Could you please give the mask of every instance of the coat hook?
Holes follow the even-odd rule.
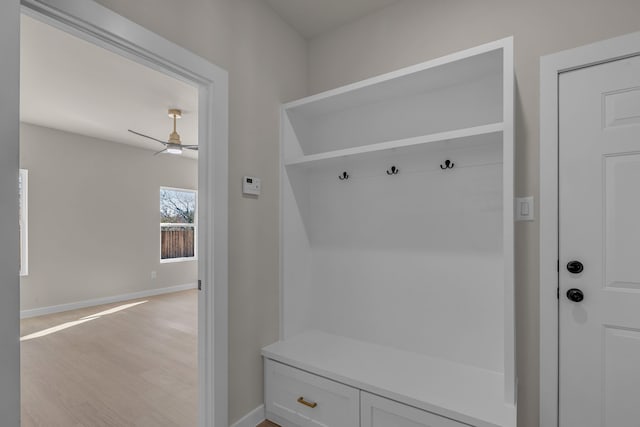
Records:
[[[441,169],[444,170],[448,169],[452,169],[455,165],[454,163],[447,159],[446,161],[445,159],[444,166],[442,163],[440,166]]]
[[[386,171],[387,175],[395,175],[399,173],[399,169],[395,166],[391,166],[391,168]]]
[[[345,171],[340,175],[337,177],[341,180],[345,180],[349,179],[349,176],[347,172]]]

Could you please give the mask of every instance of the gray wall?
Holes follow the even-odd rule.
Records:
[[[20,139],[20,166],[29,170],[29,275],[21,278],[21,310],[32,309],[197,282],[197,261],[160,264],[159,203],[159,187],[166,186],[197,190],[197,160],[169,155],[153,156],[153,152],[125,145],[28,124],[22,124]],[[158,277],[151,279],[151,271],[156,271]]]
[[[636,0],[541,0],[537,1],[491,0],[482,1],[420,0],[405,0],[364,18],[311,40],[309,46],[309,93],[315,93],[510,35],[515,36],[516,98],[516,195],[539,195],[539,134],[539,59],[542,55],[639,30],[640,3]],[[539,224],[535,222],[516,224],[517,343],[519,387],[518,423],[520,427],[538,427],[539,394],[539,304],[538,279]]]
[[[229,71],[230,95],[229,188],[229,393],[229,419],[231,423],[263,403],[261,347],[278,339],[279,297],[279,261],[278,257],[279,203],[279,108],[281,103],[305,96],[307,88],[307,43],[269,8],[263,0],[187,0],[178,2],[167,0],[98,0],[101,4],[213,62]],[[263,179],[262,195],[257,199],[241,197],[241,180],[243,175],[254,175]]]
[[[231,40],[230,92],[229,247],[229,332],[230,354],[229,360],[230,420],[239,418],[263,402],[263,372],[260,348],[279,339],[279,108],[281,102],[296,99],[306,94],[306,43],[271,10],[263,0],[251,1],[233,0]],[[242,175],[253,175],[263,178],[262,193],[258,199],[241,196]]]
[[[20,380],[19,325],[19,280],[18,207],[19,121],[19,66],[20,62],[18,45],[19,39],[19,1],[3,2],[0,14],[0,98],[0,220],[0,276],[0,419],[3,426],[14,427],[19,425],[20,410],[19,393]]]

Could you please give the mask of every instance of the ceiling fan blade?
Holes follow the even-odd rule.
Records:
[[[198,151],[198,145],[184,145],[181,147],[188,149]]]
[[[168,143],[166,142],[155,138],[138,132],[128,129],[128,131],[134,134],[150,139],[155,141],[161,143],[166,146]]]
[[[167,148],[164,149],[160,151],[156,152],[153,154],[154,156],[165,152],[167,151]]]

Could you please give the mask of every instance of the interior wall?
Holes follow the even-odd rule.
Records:
[[[230,420],[236,420],[263,403],[263,366],[260,351],[262,347],[279,340],[279,205],[280,201],[279,180],[279,121],[281,104],[306,95],[307,81],[307,46],[305,41],[261,0],[233,0],[232,11],[230,85],[230,162],[229,241],[230,261],[229,265],[230,379]],[[243,175],[252,175],[262,178],[262,194],[257,198],[240,194]]]
[[[195,283],[197,279],[197,261],[160,263],[160,233],[159,190],[161,186],[191,189],[197,189],[197,160],[169,155],[154,156],[152,151],[48,128],[22,123],[20,140],[20,166],[29,171],[29,275],[21,278],[21,309],[26,310]],[[152,278],[152,271],[156,271],[156,278]]]
[[[307,42],[268,7],[263,0],[186,0],[179,2],[164,0],[97,0],[103,5],[160,35],[200,55],[211,62],[229,71],[230,84],[229,197],[229,389],[229,419],[232,423],[263,403],[263,377],[260,347],[278,340],[279,305],[279,110],[281,103],[305,96],[307,89]],[[258,198],[242,197],[241,180],[243,175],[252,175],[262,178],[262,193]]]
[[[19,37],[19,1],[3,1],[0,19],[0,104],[0,218],[13,218],[13,221],[5,220],[0,221],[0,409],[0,418],[3,426],[16,427],[20,425],[20,355],[19,332],[19,257],[18,216],[19,112],[19,72],[20,66]]]
[[[639,30],[640,2],[632,0],[566,0],[562,1],[542,0],[534,2],[503,0],[469,1],[431,0],[405,0],[309,41],[309,93],[315,93],[504,37],[513,35],[515,39],[516,98],[516,196],[533,195],[537,201],[539,194],[539,58],[543,55]],[[517,355],[519,384],[518,427],[539,426],[539,274],[539,223],[535,222],[516,222],[516,271]]]

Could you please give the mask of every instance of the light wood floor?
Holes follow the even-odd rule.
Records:
[[[126,427],[130,426],[153,427],[167,426],[188,427],[197,425],[198,392],[197,387],[197,291],[186,291],[165,295],[89,308],[23,320],[21,323],[22,427]],[[126,305],[146,301],[134,306]]]

